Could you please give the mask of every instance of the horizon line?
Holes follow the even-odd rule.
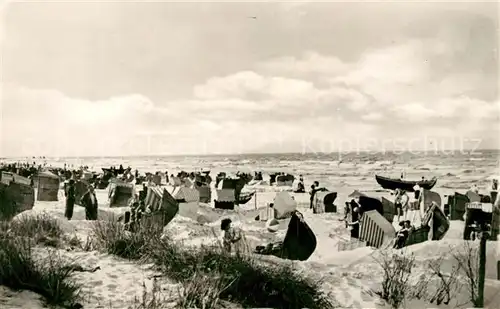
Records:
[[[415,153],[434,154],[439,154],[440,152],[457,151],[466,151],[479,152],[484,151],[488,152],[495,151],[500,152],[500,148],[476,148],[478,149],[469,148],[471,149],[452,148],[448,149],[441,149],[436,151],[435,149],[426,149],[409,151],[391,150],[383,150],[379,151],[375,150],[359,150],[343,151],[321,152],[322,151],[314,152],[258,152],[236,153],[217,153],[209,154],[205,153],[181,154],[148,154],[126,155],[109,155],[111,156],[95,155],[69,156],[56,156],[52,155],[46,156],[0,156],[0,160],[19,158],[31,158],[40,159],[40,157],[44,157],[46,159],[64,158],[68,159],[81,158],[127,158],[150,157],[199,157],[222,156],[274,155],[317,155],[340,154],[367,154],[371,153],[376,154],[380,154],[384,153],[391,154],[399,153],[399,155]],[[473,153],[462,153],[465,155]]]

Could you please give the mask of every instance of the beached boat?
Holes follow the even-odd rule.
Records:
[[[436,176],[429,180],[412,181],[400,179],[395,179],[377,175],[375,175],[376,181],[382,188],[392,190],[399,189],[404,190],[410,192],[414,192],[413,187],[417,184],[422,188],[427,190],[431,190],[435,185],[437,181]]]

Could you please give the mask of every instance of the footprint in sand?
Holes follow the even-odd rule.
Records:
[[[103,285],[103,281],[102,280],[98,280],[96,281],[90,281],[89,284],[90,285],[94,287],[100,286]]]
[[[117,285],[115,284],[110,284],[106,285],[106,288],[109,290],[115,290],[117,289]]]

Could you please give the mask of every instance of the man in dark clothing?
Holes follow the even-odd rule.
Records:
[[[145,183],[143,183],[143,187],[142,191],[139,192],[139,200],[141,201],[145,201],[147,196],[148,189]]]
[[[73,179],[70,179],[69,182],[67,189],[65,192],[66,197],[66,201],[65,216],[68,220],[72,219],[75,201],[75,183]]]
[[[359,238],[359,220],[361,215],[360,212],[360,207],[356,206],[351,210],[352,221],[347,225],[349,225],[351,229],[350,234],[351,234],[351,238]]]
[[[345,223],[345,227],[348,228],[349,224],[347,219],[349,214],[351,213],[351,209],[350,204],[349,202],[345,202],[344,212],[344,216],[343,220]]]
[[[93,185],[89,185],[89,190],[85,193],[81,199],[81,203],[84,208],[85,206],[86,220],[97,220],[98,214],[98,204]]]
[[[310,199],[310,209],[314,208],[313,207],[313,205],[315,194],[318,191],[319,187],[319,183],[320,182],[316,181],[311,186]]]

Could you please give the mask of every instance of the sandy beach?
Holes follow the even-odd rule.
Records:
[[[381,270],[374,258],[379,250],[365,247],[347,251],[338,251],[338,243],[349,238],[349,233],[341,220],[343,213],[313,214],[309,207],[309,195],[305,193],[290,193],[298,203],[298,208],[304,215],[306,221],[316,235],[318,243],[317,249],[306,262],[292,262],[296,270],[314,278],[323,280],[325,290],[344,308],[384,308],[383,302],[370,290],[380,282]],[[350,163],[326,169],[327,162],[314,162],[307,164],[287,161],[286,166],[272,168],[273,163],[263,164],[262,170],[289,171],[304,175],[306,186],[318,179],[324,187],[338,192],[337,205],[342,205],[352,191],[356,189],[372,196],[383,196],[392,200],[393,196],[379,187],[372,176],[376,173],[396,174],[403,169],[411,178],[439,176],[435,190],[445,199],[446,194],[466,191],[472,182],[477,183],[486,191],[487,177],[497,174],[495,170],[497,162],[492,157],[479,161],[465,159],[459,163],[445,167],[431,164],[389,164],[382,167],[376,163]],[[153,277],[160,276],[146,266],[98,252],[86,252],[59,250],[53,253],[90,267],[100,266],[100,270],[95,273],[77,273],[73,278],[83,285],[84,308],[123,308],[141,294],[144,286],[151,290]],[[252,181],[243,190],[258,191],[252,200],[232,211],[215,210],[211,204],[200,203],[198,214],[205,217],[207,223],[201,224],[192,219],[176,216],[164,231],[184,246],[197,246],[217,242],[216,236],[221,234],[219,227],[221,218],[231,218],[236,225],[242,228],[251,247],[284,238],[288,220],[281,221],[278,233],[272,233],[266,230],[264,222],[253,220],[259,211],[272,201],[277,192],[292,190],[288,187],[277,187]],[[450,249],[463,247],[462,233],[465,223],[452,220],[450,228],[441,241],[429,241],[407,248],[415,255],[419,271],[424,274],[426,263],[443,256],[446,263],[451,263]],[[71,222],[64,218],[64,195],[61,189],[58,202],[36,202],[34,208],[19,215],[33,216],[44,213],[56,218],[67,235],[85,241],[91,230],[91,222],[85,220],[84,208],[77,206]],[[500,301],[496,293],[500,287],[500,283],[496,279],[496,261],[500,259],[500,242],[488,242],[485,298],[488,308],[496,308]],[[36,297],[26,292],[17,293],[4,289],[0,298],[7,308],[21,308],[29,304],[30,308],[36,308]],[[109,207],[108,190],[96,190],[99,203],[99,220],[106,220],[119,217],[128,207]],[[174,301],[178,284],[161,279],[162,290],[172,293]],[[219,170],[246,169],[245,165],[236,163],[231,166],[225,165]],[[213,172],[217,172],[220,162],[208,163]],[[291,263],[274,257],[264,257],[276,263]],[[47,255],[49,251],[44,248],[37,248],[36,254]],[[413,301],[407,308],[418,308],[422,303]],[[182,168],[195,170],[200,167],[193,164],[188,168],[185,163]],[[96,167],[107,162],[89,161]],[[172,163],[161,167],[167,169],[179,163]],[[19,305],[20,297],[25,298],[27,303]],[[414,224],[419,225],[419,217],[415,215]],[[170,186],[163,185],[170,193],[174,189]],[[394,228],[399,229],[395,221]]]

